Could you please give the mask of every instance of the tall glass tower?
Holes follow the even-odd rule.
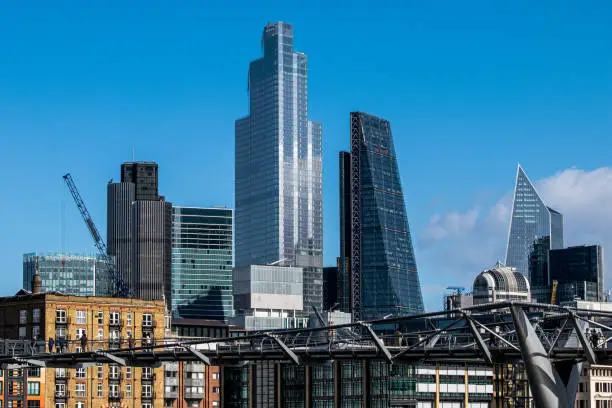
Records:
[[[304,295],[304,307],[307,312],[310,306],[322,307],[322,124],[308,120],[307,56],[293,50],[293,28],[289,23],[269,23],[264,29],[262,38],[263,56],[250,63],[248,76],[249,98],[249,116],[236,120],[235,167],[236,235],[236,267],[252,264],[269,264],[303,267]]]
[[[211,319],[225,321],[232,316],[233,308],[232,279],[233,253],[233,210],[225,208],[208,208],[180,207],[174,206],[172,210],[172,295],[171,304],[173,317]]]
[[[341,258],[347,259],[350,266],[340,272],[347,274],[350,268],[350,276],[343,276],[341,282],[350,285],[350,301],[354,319],[377,319],[389,314],[399,315],[423,312],[422,296],[395,151],[389,121],[361,112],[351,112],[351,153],[340,153],[341,213]],[[350,171],[350,176],[345,173]]]
[[[529,276],[529,265],[533,254],[535,242],[550,244],[549,249],[563,249],[563,218],[562,214],[546,206],[533,185],[519,164],[517,171],[515,191],[506,254],[506,265],[514,267],[531,281],[535,279],[539,283],[541,277]]]

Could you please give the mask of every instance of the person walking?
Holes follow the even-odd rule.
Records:
[[[131,348],[135,348],[135,341],[131,334],[129,334],[128,339],[128,347]]]
[[[48,341],[48,343],[49,353],[53,353],[53,351],[55,343],[54,339],[51,336]]]
[[[88,341],[86,333],[84,333],[86,332],[82,333],[80,340],[82,350],[85,351],[87,351],[87,343]]]

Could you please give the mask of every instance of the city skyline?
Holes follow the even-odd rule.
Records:
[[[62,183],[61,174],[72,171],[95,220],[104,231],[105,182],[116,173],[116,165],[131,158],[159,161],[161,189],[173,204],[201,206],[232,205],[233,120],[245,113],[245,62],[258,57],[250,39],[259,35],[266,21],[282,20],[293,24],[299,34],[296,48],[309,53],[311,116],[324,124],[324,265],[333,265],[338,251],[337,151],[347,148],[346,113],[357,108],[387,118],[405,139],[396,142],[408,208],[427,309],[439,309],[439,289],[469,274],[471,280],[485,266],[503,257],[508,225],[507,195],[511,190],[515,163],[523,163],[548,204],[566,215],[566,245],[599,243],[610,247],[612,236],[604,228],[611,220],[603,205],[612,195],[606,133],[611,124],[608,112],[610,89],[608,47],[610,10],[582,8],[568,10],[551,7],[546,12],[520,16],[521,4],[510,10],[493,10],[482,5],[477,14],[468,6],[461,21],[449,16],[462,11],[452,8],[441,15],[424,5],[410,10],[408,18],[384,8],[368,14],[387,17],[367,35],[349,27],[359,21],[370,21],[373,15],[349,14],[351,25],[335,11],[315,21],[305,10],[262,8],[249,18],[239,17],[240,29],[227,33],[222,46],[209,39],[224,27],[207,19],[203,11],[194,12],[198,24],[182,11],[169,24],[170,36],[161,36],[145,24],[168,14],[161,9],[146,10],[139,24],[132,9],[121,18],[84,10],[7,10],[5,48],[10,56],[1,68],[0,135],[8,140],[1,169],[8,175],[17,165],[16,159],[28,154],[32,167],[7,180],[5,190],[21,200],[3,200],[0,210],[13,216],[4,223],[2,256],[10,273],[21,269],[21,254],[34,251],[92,252],[91,239]],[[364,47],[377,47],[381,55],[396,49],[410,49],[409,56],[380,63],[374,58],[350,63]],[[35,41],[13,22],[23,17],[46,32]],[[333,28],[343,46],[330,48],[326,34]],[[67,30],[50,30],[49,21],[65,22]],[[17,290],[21,279],[8,280],[7,294]],[[486,40],[473,33],[479,29],[490,30]],[[113,48],[119,38],[128,39],[126,47]],[[80,40],[93,41],[92,47],[79,48]],[[207,40],[200,47],[184,38]],[[188,185],[177,180],[190,173]],[[94,32],[109,32],[108,37],[95,37]],[[580,190],[582,200],[567,193]],[[136,38],[145,46],[132,49]],[[115,21],[118,30],[104,29]],[[443,63],[450,56],[456,64]]]

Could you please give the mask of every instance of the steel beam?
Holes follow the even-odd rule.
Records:
[[[300,360],[298,356],[279,338],[273,334],[269,333],[268,336],[269,337],[275,341],[281,348],[286,356],[292,360],[296,365],[301,365]]]
[[[574,313],[570,313],[569,319],[571,320],[573,326],[577,336],[586,354],[587,360],[592,364],[597,364],[597,359],[591,344],[587,338],[586,338],[585,334]],[[587,324],[583,324],[586,328]]]
[[[547,352],[538,337],[528,318],[520,305],[510,305],[511,314],[513,319],[523,358],[531,391],[538,408],[568,408],[573,407],[573,400],[571,406],[567,398],[567,392],[566,387],[552,363],[547,356]]]
[[[186,346],[185,348],[202,362],[206,365],[209,366],[211,365],[211,362],[209,358],[194,348],[190,346]]]
[[[95,354],[109,359],[110,360],[122,366],[126,366],[126,362],[125,359],[116,356],[110,353],[104,352],[95,352]]]
[[[24,359],[18,358],[15,360],[20,361],[26,364],[39,367],[44,368],[46,367],[46,363],[44,361],[33,359]]]
[[[491,353],[488,347],[482,338],[471,317],[465,314],[465,318],[471,330],[474,339],[478,346],[484,354],[485,361],[489,364],[493,364],[493,361]]]
[[[377,348],[383,353],[386,359],[390,364],[391,362],[392,364],[393,358],[391,354],[382,341],[376,334],[373,330],[370,325],[365,324],[361,325],[364,326],[367,330],[369,334],[372,338],[375,343]]]

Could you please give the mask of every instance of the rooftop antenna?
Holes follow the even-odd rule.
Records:
[[[135,162],[135,150],[133,145],[132,150],[132,162]]]

